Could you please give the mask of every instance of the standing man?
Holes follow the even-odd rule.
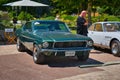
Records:
[[[16,31],[16,27],[17,21],[17,17],[14,17],[13,19],[14,29],[14,33]]]
[[[88,30],[87,28],[88,24],[88,23],[85,18],[86,18],[86,15],[87,13],[84,9],[80,14],[77,19],[77,34],[78,34],[82,35],[87,36]]]

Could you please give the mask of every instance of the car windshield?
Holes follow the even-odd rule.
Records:
[[[35,22],[34,22],[33,26],[34,24],[34,31],[46,32],[47,30],[47,32],[52,31],[56,31],[59,32],[57,31],[62,32],[68,32],[70,30],[66,27],[68,26],[63,22],[51,22],[47,21],[49,22],[37,21]]]
[[[113,32],[120,31],[120,23],[104,23],[103,26],[104,24],[104,29],[108,32]]]

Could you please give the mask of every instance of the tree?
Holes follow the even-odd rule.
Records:
[[[92,4],[91,0],[88,0],[88,21],[91,25],[91,22],[92,24],[91,17],[92,5]]]
[[[81,10],[85,9],[83,10],[87,9],[87,3],[83,0],[75,0],[77,1],[69,0],[52,0],[53,4],[52,3],[53,8],[57,11],[54,12],[64,13],[69,14],[75,13],[79,13]],[[66,4],[68,5],[65,5]]]
[[[104,9],[104,13],[107,13],[112,15],[112,14],[116,15],[120,15],[120,7],[118,6],[119,4],[119,0],[110,0],[112,1],[108,0],[74,0],[76,1],[72,0],[32,0],[35,1],[50,5],[50,11],[54,14],[58,13],[63,14],[70,14],[74,13],[78,14],[79,13],[83,10],[88,10],[88,12],[90,12],[94,11],[95,13],[96,8],[99,7]],[[0,6],[1,10],[5,10],[5,6],[4,8],[2,5],[9,2],[17,1],[15,0],[0,0]],[[28,9],[28,12],[36,12],[35,11],[34,9],[30,9],[30,11]],[[48,14],[49,9],[45,10],[47,11]],[[94,6],[94,10],[93,10],[93,6]],[[88,13],[89,15],[91,14],[89,13]]]

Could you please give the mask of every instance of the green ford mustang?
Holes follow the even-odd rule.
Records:
[[[27,22],[21,27],[23,28],[16,30],[17,42],[17,47],[18,51],[25,51],[27,49],[32,51],[33,53],[33,58],[34,62],[38,64],[39,63],[44,63],[45,61],[45,57],[48,56],[77,56],[78,60],[85,61],[89,58],[89,53],[92,48],[93,48],[93,42],[91,38],[84,36],[76,34],[72,34],[70,31],[70,30],[66,24],[64,22],[60,21],[42,20],[35,20]]]

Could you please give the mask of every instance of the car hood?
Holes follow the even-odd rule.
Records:
[[[70,33],[66,32],[49,32],[45,33],[37,33],[36,35],[40,37],[45,41],[75,41],[82,40],[80,41],[85,40],[92,40],[88,37],[84,36]]]

